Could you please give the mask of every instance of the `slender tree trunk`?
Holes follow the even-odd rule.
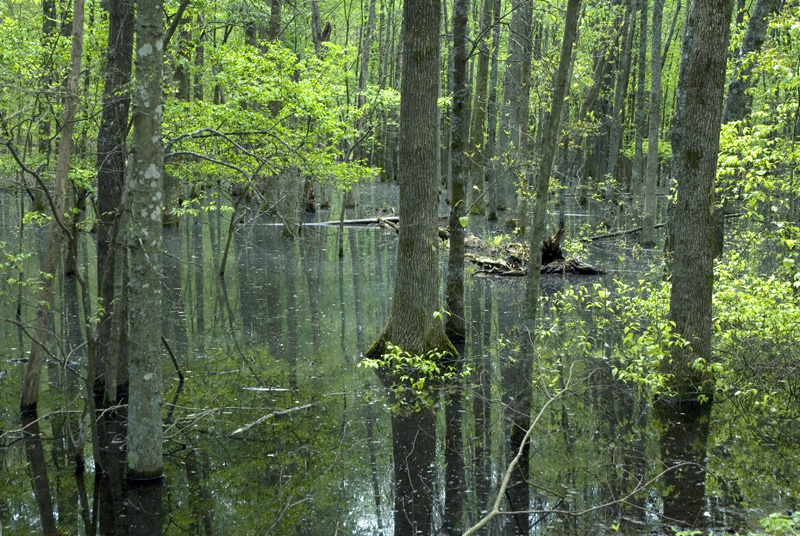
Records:
[[[651,39],[651,81],[647,157],[644,196],[644,206],[643,229],[640,235],[640,243],[646,247],[653,247],[655,243],[656,192],[656,188],[659,171],[659,154],[658,150],[660,117],[661,113],[662,85],[661,46],[662,16],[664,5],[664,0],[653,0],[653,9]]]
[[[760,50],[765,39],[770,15],[777,12],[780,4],[778,0],[756,0],[754,5],[737,59],[733,75],[728,86],[728,91],[724,104],[722,120],[723,124],[744,119],[749,114],[752,97],[747,96],[747,90],[753,85],[754,81],[751,74],[754,66],[753,62],[743,62],[747,56]]]
[[[616,180],[617,184],[622,184],[621,175],[618,170],[619,157],[622,149],[621,145],[623,134],[623,117],[626,97],[627,97],[631,66],[633,36],[635,32],[635,2],[631,1],[627,6],[623,26],[622,34],[624,38],[617,74],[614,107],[611,120],[609,147],[608,172],[611,178]]]
[[[456,0],[453,5],[453,47],[451,52],[453,69],[453,100],[451,116],[450,146],[452,166],[451,177],[451,200],[449,222],[450,240],[446,284],[446,307],[445,330],[448,337],[455,345],[459,354],[453,361],[457,374],[445,391],[446,430],[445,435],[445,500],[444,533],[448,535],[461,533],[465,491],[464,457],[462,434],[462,380],[460,375],[466,338],[464,292],[465,229],[461,222],[466,216],[466,187],[469,171],[467,148],[469,134],[470,96],[467,77],[468,61],[467,52],[469,0]]]
[[[471,211],[476,214],[484,214],[485,210],[483,197],[486,159],[484,146],[488,96],[488,82],[490,55],[490,34],[494,4],[494,0],[484,0],[480,24],[480,31],[478,47],[479,54],[475,79],[475,98],[472,110],[472,124],[470,132],[469,150],[474,153],[470,161],[470,178],[469,183],[472,187],[468,195],[473,201]]]
[[[138,0],[136,26],[136,78],[133,96],[132,174],[129,186],[132,203],[128,248],[130,263],[130,277],[128,282],[129,340],[129,368],[130,380],[127,465],[127,477],[133,480],[160,479],[163,473],[162,458],[162,421],[161,324],[159,316],[152,311],[161,311],[161,258],[164,169],[161,133],[162,108],[163,26],[163,0]]]
[[[532,53],[532,14],[533,4],[531,0],[512,0],[512,17],[509,30],[508,53],[503,85],[503,105],[501,110],[498,149],[503,175],[494,186],[497,190],[496,205],[489,210],[502,210],[512,205],[514,200],[516,186],[527,186],[527,136],[529,112],[528,108],[530,85],[530,68]]]
[[[49,241],[42,269],[42,285],[39,298],[32,344],[25,375],[21,404],[21,410],[23,414],[30,412],[35,415],[37,410],[41,375],[45,354],[45,347],[50,327],[51,309],[54,296],[54,286],[60,258],[61,247],[64,241],[64,234],[68,232],[65,226],[65,212],[74,120],[77,103],[77,94],[83,48],[84,0],[76,0],[74,6],[72,44],[70,60],[70,70],[67,80],[64,102],[63,123],[58,149],[55,190],[52,194],[53,202],[53,210]]]
[[[669,315],[675,330],[688,344],[674,346],[669,360],[662,360],[660,371],[669,377],[668,386],[673,394],[655,399],[655,412],[662,425],[661,442],[662,461],[668,471],[665,477],[664,522],[682,528],[703,529],[705,506],[705,460],[714,390],[714,374],[709,370],[694,365],[699,358],[710,364],[713,360],[711,341],[712,335],[713,247],[714,192],[730,27],[733,0],[694,0],[682,51],[672,135],[673,172],[678,179],[678,190],[673,225],[674,254]]]
[[[486,172],[486,184],[484,190],[488,195],[486,202],[488,206],[487,219],[491,221],[497,220],[498,189],[497,184],[500,179],[498,160],[496,156],[497,148],[497,112],[498,108],[497,97],[497,87],[499,75],[500,22],[501,16],[500,12],[501,0],[494,0],[495,4],[493,20],[492,55],[489,97],[487,108],[488,121],[487,130],[486,157],[488,164]]]
[[[644,165],[643,140],[647,129],[647,117],[645,109],[645,84],[647,65],[647,28],[648,0],[639,0],[640,19],[639,24],[639,43],[637,65],[637,79],[635,125],[635,132],[634,153],[632,175],[632,189],[637,192],[641,191],[643,187],[645,170]]]
[[[126,142],[130,102],[130,93],[122,89],[130,84],[133,52],[134,0],[110,0],[108,4],[109,31],[102,114],[97,143],[98,220],[97,232],[97,255],[98,297],[101,301],[105,312],[97,329],[97,353],[96,374],[93,382],[96,409],[102,409],[116,402],[116,378],[106,378],[107,371],[117,369],[116,365],[109,365],[108,360],[118,358],[110,349],[114,312],[118,307],[115,299],[116,265],[112,231],[120,216],[120,207],[124,185],[124,173],[127,156]]]

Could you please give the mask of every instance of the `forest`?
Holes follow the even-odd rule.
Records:
[[[197,0],[0,0],[0,535],[405,535],[800,534],[800,185],[800,5],[794,0]]]

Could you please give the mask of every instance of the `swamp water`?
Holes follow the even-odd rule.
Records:
[[[392,534],[392,450],[388,398],[373,372],[358,366],[361,354],[387,321],[394,279],[396,234],[376,227],[304,226],[298,240],[281,238],[282,228],[263,215],[245,215],[234,236],[224,280],[217,276],[229,216],[209,212],[185,217],[178,228],[164,228],[163,333],[186,379],[180,383],[172,360],[164,353],[165,480],[155,496],[139,489],[120,489],[120,478],[95,479],[91,441],[84,447],[85,469],[76,472],[74,446],[87,422],[84,413],[85,350],[70,281],[60,283],[54,330],[38,421],[46,477],[40,470],[32,479],[17,410],[28,342],[11,322],[0,323],[0,521],[3,535],[46,534],[55,526],[63,534],[88,534],[93,525],[103,534],[352,535]],[[625,329],[610,310],[574,307],[575,300],[561,299],[565,291],[585,296],[581,303],[604,301],[619,292],[616,280],[626,282],[633,293],[659,278],[660,253],[604,241],[589,249],[582,259],[608,271],[601,277],[543,276],[542,336],[531,377],[534,414],[555,390],[569,384],[569,394],[550,405],[531,437],[531,519],[534,534],[642,534],[658,528],[659,488],[658,436],[650,412],[648,392],[613,378],[614,351]],[[465,381],[463,425],[467,486],[464,527],[477,521],[492,500],[505,466],[508,446],[502,371],[519,347],[524,279],[472,276],[468,267],[465,301],[468,330],[466,360],[473,372]],[[780,486],[796,477],[796,467],[768,445],[740,445],[720,440],[711,449],[708,517],[712,527],[737,529],[784,505]],[[3,240],[17,244],[12,205],[3,206]],[[592,219],[572,208],[568,236]],[[443,467],[443,410],[439,408],[438,466]],[[89,241],[80,255],[91,273],[93,245]],[[494,234],[474,221],[468,231],[484,238]],[[433,505],[435,526],[441,526],[442,501]],[[443,471],[439,471],[435,495],[443,499]],[[490,524],[488,534],[500,534],[504,520]],[[32,316],[34,302],[29,297],[23,314]],[[3,318],[13,318],[14,310],[4,303]],[[110,440],[120,457],[121,437]],[[44,478],[49,485],[46,501],[40,490]],[[352,217],[374,216],[372,209],[365,209]],[[752,453],[749,465],[741,461],[742,451]],[[338,218],[322,211],[316,221]]]

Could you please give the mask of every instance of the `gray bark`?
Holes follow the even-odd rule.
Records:
[[[656,415],[662,423],[661,444],[662,460],[666,468],[675,468],[665,474],[664,514],[670,524],[676,523],[683,528],[703,528],[705,506],[705,460],[714,390],[713,372],[699,370],[692,365],[698,358],[713,361],[711,342],[712,335],[713,249],[714,192],[730,27],[732,0],[694,0],[682,50],[672,137],[673,158],[672,169],[679,182],[673,224],[674,255],[669,316],[678,334],[690,344],[674,346],[669,360],[661,360],[660,373],[669,374],[669,387],[674,394],[657,398],[655,402]]]
[[[387,343],[391,342],[413,355],[423,356],[434,350],[456,353],[445,333],[441,322],[432,315],[439,307],[437,206],[439,169],[439,115],[438,104],[441,58],[440,42],[441,10],[440,0],[416,0],[405,3],[403,9],[403,70],[400,107],[399,162],[398,168],[400,224],[397,254],[397,272],[389,320],[382,332],[366,352],[366,356],[378,358],[384,354]],[[435,421],[433,409],[424,408],[417,412],[395,411],[392,416],[394,459],[394,534],[429,534],[431,526],[435,445]],[[378,369],[379,378],[387,388],[396,387],[399,379],[386,369]],[[411,396],[407,391],[399,394],[392,390],[391,395],[405,398]]]
[[[752,98],[747,95],[747,91],[753,84],[752,70],[753,62],[744,62],[745,57],[760,50],[765,40],[769,17],[779,9],[779,0],[756,0],[743,40],[736,62],[733,75],[728,86],[728,92],[724,104],[722,119],[723,124],[744,119],[749,113]]]
[[[67,189],[75,115],[77,104],[77,95],[84,35],[84,0],[76,0],[73,9],[72,40],[70,63],[70,71],[67,78],[62,127],[58,150],[55,189],[51,195],[52,199],[53,220],[51,224],[49,240],[42,269],[42,286],[40,291],[31,349],[25,375],[21,404],[22,413],[30,412],[35,413],[37,409],[42,369],[45,355],[45,347],[50,327],[51,307],[54,296],[54,285],[60,258],[61,249],[67,230],[64,226],[64,217],[67,199]]]
[[[640,236],[640,243],[647,248],[655,245],[656,191],[659,168],[659,158],[658,147],[662,92],[661,39],[662,19],[664,0],[654,0],[653,7],[651,38],[651,82],[649,116],[648,133],[648,146],[644,192],[644,203],[643,230]]]
[[[503,102],[500,118],[500,128],[498,136],[498,154],[500,161],[502,176],[495,185],[496,193],[494,206],[490,207],[490,211],[502,210],[513,205],[516,185],[523,186],[527,185],[527,135],[529,111],[530,71],[532,52],[532,16],[533,4],[531,0],[513,0],[508,45],[508,55],[503,84]]]
[[[102,114],[97,143],[97,177],[98,199],[97,254],[98,296],[106,312],[98,326],[97,341],[97,361],[94,382],[94,395],[97,408],[107,407],[117,402],[117,380],[106,376],[110,369],[117,369],[116,364],[107,362],[117,357],[110,349],[114,312],[117,308],[115,292],[116,259],[113,238],[113,228],[118,219],[124,184],[124,175],[127,152],[126,142],[131,93],[122,90],[130,83],[133,52],[133,33],[135,8],[133,0],[113,0],[108,2],[109,30]]]
[[[159,315],[152,312],[161,310],[161,259],[164,170],[161,130],[162,111],[163,25],[163,0],[139,0],[136,24],[136,77],[133,93],[132,173],[128,189],[132,202],[129,235],[127,246],[130,266],[130,274],[128,283],[129,343],[129,371],[130,379],[127,475],[130,480],[145,480],[161,478],[162,472],[162,421],[161,324]]]

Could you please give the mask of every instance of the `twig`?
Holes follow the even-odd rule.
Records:
[[[185,380],[184,374],[181,369],[176,357],[173,352],[168,342],[162,334],[161,339],[162,343],[166,349],[169,355],[178,374],[179,380],[181,383]]]
[[[302,410],[310,408],[317,404],[311,403],[305,405],[271,413],[264,416],[249,424],[234,431],[231,435],[235,435],[240,433],[246,431],[256,425],[269,419]]]

